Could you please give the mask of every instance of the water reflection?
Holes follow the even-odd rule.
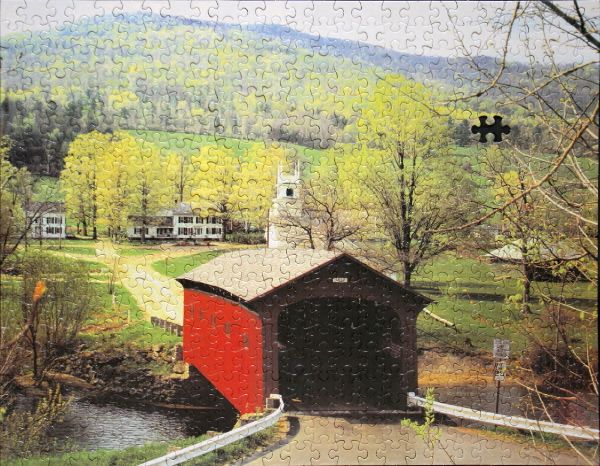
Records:
[[[170,409],[128,402],[122,399],[109,399],[104,398],[75,400],[70,405],[71,411],[66,417],[64,422],[55,424],[51,430],[50,435],[57,440],[57,447],[62,448],[69,446],[76,450],[86,449],[92,451],[102,448],[107,450],[122,449],[132,446],[141,446],[149,442],[169,441],[204,434],[207,430],[224,431],[230,430],[237,420],[234,415],[218,410],[203,411],[199,410]]]

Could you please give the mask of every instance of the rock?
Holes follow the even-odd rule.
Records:
[[[172,371],[173,373],[180,374],[184,374],[188,369],[187,363],[186,363],[182,361],[178,361],[178,362],[174,364]]]
[[[153,353],[159,353],[164,350],[164,345],[162,344],[153,344],[151,348]]]

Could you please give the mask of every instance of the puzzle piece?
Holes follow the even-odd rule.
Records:
[[[591,2],[453,2],[113,2],[10,0],[0,3],[1,65],[0,109],[1,203],[0,461],[16,465],[39,456],[55,464],[139,464],[201,440],[193,436],[216,436],[270,413],[280,393],[286,407],[283,425],[205,457],[210,464],[598,464],[597,323],[597,187],[598,5]],[[485,422],[497,412],[510,418],[509,426],[493,427]],[[562,434],[539,434],[540,421],[552,421]],[[533,419],[533,433],[518,431],[525,418]],[[491,133],[498,144],[478,147],[471,134],[484,144]],[[436,401],[462,409],[452,414]]]
[[[480,134],[480,138],[479,142],[483,143],[487,142],[486,136],[491,133],[494,137],[493,142],[502,142],[502,134],[506,135],[510,134],[510,127],[507,125],[502,125],[502,117],[498,116],[493,116],[494,122],[492,125],[487,124],[487,116],[479,116],[480,126],[473,125],[471,128],[471,132],[474,134]]]

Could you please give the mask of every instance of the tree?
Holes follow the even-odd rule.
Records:
[[[23,347],[30,355],[33,373],[36,380],[41,381],[46,371],[50,369],[56,357],[73,345],[79,332],[89,316],[99,303],[98,287],[92,282],[89,270],[84,261],[76,261],[35,250],[31,250],[14,256],[12,267],[22,273],[22,280],[10,280],[3,289],[2,321],[10,323],[10,332],[3,333],[3,344],[10,339],[10,333],[18,334],[20,330],[26,328]],[[39,282],[44,283],[47,289],[40,299]]]
[[[536,291],[544,305],[539,312],[525,317],[521,330],[531,346],[521,359],[526,376],[523,383],[529,390],[531,397],[546,413],[554,411],[555,403],[570,404],[584,410],[598,411],[597,403],[589,403],[590,397],[598,400],[597,309],[566,302],[563,295],[577,278],[584,278],[597,290],[598,270],[597,218],[598,202],[599,68],[600,41],[597,17],[591,4],[542,1],[515,4],[511,13],[494,18],[495,37],[490,37],[487,42],[496,44],[501,53],[496,66],[487,67],[464,47],[464,52],[477,74],[473,94],[455,97],[454,102],[473,102],[493,93],[496,111],[530,119],[532,136],[526,145],[508,140],[510,164],[515,170],[502,181],[507,187],[500,202],[474,221],[458,227],[464,229],[502,215],[504,221],[516,225],[532,200],[538,199],[561,215],[561,222],[537,221],[523,227],[523,236],[559,238],[572,257],[567,267],[562,266],[553,271],[561,286],[559,293],[547,293],[539,286]],[[508,51],[516,49],[515,44],[526,55],[519,57],[521,63],[512,63]],[[597,458],[589,458],[566,438],[576,453],[591,464],[597,463]],[[568,267],[577,267],[577,274],[568,274]]]
[[[368,218],[368,212],[362,211],[359,206],[352,202],[353,198],[350,186],[339,173],[339,167],[334,161],[335,157],[322,157],[320,166],[316,168],[311,179],[301,181],[298,191],[299,195],[297,199],[281,206],[275,218],[271,219],[281,230],[286,232],[287,242],[294,243],[298,246],[307,246],[311,249],[321,248],[330,251],[338,248],[349,249],[348,239],[358,240],[366,226]],[[332,160],[332,165],[327,164],[327,160]]]
[[[13,254],[26,239],[33,225],[45,211],[43,202],[38,203],[35,207],[26,212],[27,207],[33,199],[33,188],[34,182],[33,178],[26,168],[17,169],[8,160],[9,149],[13,143],[5,136],[0,142],[0,269],[4,266],[5,261]]]
[[[221,241],[225,241],[227,225],[234,220],[245,221],[264,221],[273,196],[275,183],[275,174],[282,152],[276,148],[266,148],[251,154],[245,154],[241,151],[205,146],[199,152],[196,158],[198,169],[192,184],[192,198],[203,210],[217,213],[223,225]]]
[[[99,195],[100,189],[99,182],[103,166],[102,161],[110,146],[112,135],[93,131],[86,134],[77,136],[70,146],[65,162],[65,168],[62,172],[60,178],[62,191],[65,195],[66,208],[72,218],[83,226],[83,234],[87,237],[89,225],[92,229],[92,238],[97,240],[97,223],[99,212]]]
[[[61,176],[61,184],[70,214],[83,223],[85,235],[87,226],[91,223],[93,230],[93,238],[97,239],[97,224],[100,219],[108,225],[111,239],[116,240],[123,234],[129,215],[141,216],[144,226],[161,203],[165,201],[163,194],[171,192],[173,187],[168,178],[167,160],[154,145],[135,138],[127,133],[119,131],[112,134],[104,134],[94,131],[87,134],[78,136],[71,146],[66,162],[66,167]]]
[[[582,258],[568,244],[569,227],[568,218],[563,211],[552,204],[548,204],[538,192],[534,191],[520,198],[502,211],[500,229],[494,243],[499,248],[489,254],[493,257],[517,267],[521,276],[521,291],[520,295],[521,312],[531,313],[530,303],[532,296],[532,287],[535,280],[559,278],[561,267],[567,275],[568,264]],[[486,176],[491,180],[491,202],[487,203],[491,209],[517,196],[525,187],[527,182],[525,173],[518,171],[511,161],[511,151],[492,146],[486,151],[482,158]],[[559,230],[554,225],[562,225]]]
[[[179,203],[188,202],[191,197],[191,188],[190,184],[193,178],[195,170],[195,166],[198,161],[194,158],[182,153],[170,153],[167,155],[169,168],[168,175],[170,179],[169,182],[174,188],[174,193]]]
[[[573,245],[597,261],[598,255],[597,243],[592,239],[597,235],[598,169],[599,100],[598,55],[600,51],[597,22],[577,1],[556,3],[545,0],[538,2],[524,3],[516,2],[512,14],[499,16],[494,23],[496,43],[502,51],[497,67],[486,67],[456,39],[478,74],[475,93],[465,96],[457,96],[452,102],[472,102],[489,93],[494,93],[496,108],[530,119],[532,128],[545,138],[533,138],[529,151],[511,143],[512,162],[525,177],[524,189],[514,196],[465,227],[482,223],[533,191],[537,191],[545,200],[568,214],[578,231],[577,239],[573,238]],[[510,62],[508,54],[511,40],[522,41],[525,65]],[[573,61],[564,63],[565,50],[573,54]],[[524,24],[536,25],[523,34],[520,27]],[[540,29],[539,37],[530,37],[529,33]],[[530,47],[533,40],[537,46]]]
[[[128,180],[130,184],[130,195],[128,202],[127,211],[130,217],[136,218],[142,224],[141,235],[141,243],[145,243],[146,228],[151,219],[163,205],[175,196],[175,189],[181,189],[180,194],[184,188],[171,184],[169,173],[169,160],[152,144],[135,141],[136,149],[129,157],[127,164]],[[180,176],[179,180],[184,183]]]
[[[349,170],[358,171],[355,176],[369,194],[366,198],[365,209],[373,209],[377,224],[388,240],[391,262],[400,263],[404,284],[409,285],[413,274],[420,264],[453,246],[453,236],[445,234],[437,234],[430,231],[463,224],[471,213],[472,205],[465,195],[475,189],[463,170],[457,168],[447,160],[449,139],[446,124],[436,115],[434,97],[423,85],[409,81],[399,75],[389,75],[382,79],[376,87],[371,108],[359,121],[359,126],[364,128],[358,150]]]

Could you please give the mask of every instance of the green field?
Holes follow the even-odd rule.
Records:
[[[232,151],[237,155],[245,155],[251,158],[254,151],[265,149],[265,143],[261,141],[244,140],[225,137],[182,133],[161,132],[157,131],[129,130],[128,133],[135,137],[150,142],[163,149],[176,151],[179,153],[184,153],[191,154],[197,152],[201,147],[212,146]],[[320,155],[322,151],[297,145],[280,143],[284,147],[292,149],[299,155],[307,161],[313,164],[318,164],[320,160]]]
[[[59,187],[58,178],[44,176],[37,180],[34,187],[34,194],[33,201],[60,201],[64,200],[64,195],[59,191]]]
[[[491,351],[494,338],[508,338],[516,342],[516,349],[524,349],[527,342],[525,337],[517,331],[515,324],[520,322],[523,318],[518,309],[518,305],[509,302],[510,297],[520,293],[519,282],[519,274],[511,267],[500,264],[490,264],[473,259],[461,258],[448,254],[439,257],[429,265],[424,266],[413,280],[411,287],[438,302],[427,307],[431,312],[456,324],[457,332],[422,314],[419,320],[419,342],[431,346],[462,348],[466,338],[478,349]],[[569,285],[565,290],[561,290],[559,284],[547,282],[535,282],[532,288],[534,294],[531,304],[533,312],[538,312],[542,308],[539,292],[555,297],[562,293],[567,299],[567,303],[582,309],[588,309],[593,312],[597,307],[596,288],[590,283],[580,282]]]

